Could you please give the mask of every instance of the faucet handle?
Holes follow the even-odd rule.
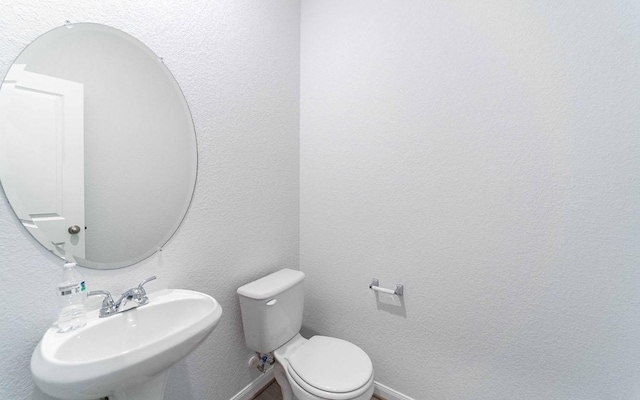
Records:
[[[101,290],[94,290],[96,291],[92,291],[88,292],[87,296],[92,296],[101,295],[106,297],[103,300],[103,307],[105,306],[109,306],[114,304],[114,302],[110,292],[109,291]]]
[[[152,276],[148,278],[147,278],[141,282],[138,286],[138,289],[144,294],[146,293],[144,289],[143,288],[144,285],[153,280],[157,279],[157,277],[156,276]]]
[[[147,278],[140,283],[137,288],[133,288],[124,293],[122,297],[127,297],[127,295],[130,300],[131,297],[135,298],[138,305],[146,305],[149,301],[145,290],[143,286],[147,283],[153,280],[157,279],[156,276],[152,276]],[[129,300],[125,298],[125,303]]]
[[[100,295],[105,296],[102,303],[102,307],[100,310],[100,318],[105,317],[114,314],[116,311],[116,306],[110,292],[103,290],[96,290],[88,292],[87,296],[93,296]]]
[[[140,296],[141,300],[142,300],[141,305],[143,305],[147,303],[148,302],[148,298],[146,296],[146,292],[143,286],[147,283],[153,280],[157,279],[156,276],[151,276],[140,283],[137,288],[138,296]]]

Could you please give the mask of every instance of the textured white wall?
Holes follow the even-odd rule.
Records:
[[[640,394],[640,5],[638,1],[430,1],[306,0],[302,1],[300,264],[307,276],[305,322],[308,331],[340,336],[359,344],[373,357],[377,380],[417,399],[637,399]],[[394,303],[384,294],[378,303],[367,287],[373,276],[389,288],[399,281],[406,285],[405,303]]]
[[[69,20],[108,24],[135,36],[161,56],[180,84],[190,105],[198,137],[199,155],[198,181],[192,206],[183,225],[162,253],[132,267],[110,271],[84,270],[91,289],[123,290],[154,273],[160,279],[150,284],[152,290],[168,287],[193,289],[209,293],[219,300],[224,310],[222,320],[210,338],[194,353],[174,367],[168,382],[166,400],[228,399],[257,376],[246,369],[246,361],[250,353],[244,345],[236,288],[248,281],[283,267],[298,268],[298,192],[299,5],[297,1],[212,1],[121,2],[83,1],[20,1],[0,2],[0,76],[4,75],[18,53],[38,35]],[[47,399],[34,385],[29,370],[30,356],[38,340],[56,316],[57,306],[53,288],[60,276],[59,262],[40,248],[19,225],[3,196],[0,201],[0,278],[3,286],[0,303],[0,399]]]
[[[631,399],[640,394],[640,353],[638,245],[640,239],[638,81],[639,6],[629,3],[494,2],[490,7],[462,2],[376,2],[304,1],[301,115],[301,267],[308,274],[306,329],[347,338],[363,346],[375,360],[377,380],[416,398]],[[225,308],[222,324],[195,353],[175,367],[168,384],[167,399],[228,399],[253,377],[244,367],[245,357],[235,287],[277,268],[297,266],[297,197],[298,5],[294,2],[207,1],[130,4],[14,1],[0,4],[0,74],[4,73],[19,51],[39,34],[68,20],[107,23],[134,35],[163,57],[187,95],[198,133],[200,170],[194,203],[183,226],[162,254],[122,271],[85,271],[94,288],[123,289],[152,273],[162,278],[153,287],[185,287],[211,293]],[[0,280],[4,286],[0,304],[0,398],[46,399],[33,385],[28,368],[31,351],[57,311],[51,287],[58,280],[57,262],[25,235],[3,198],[0,202]],[[399,281],[406,284],[405,304],[395,304],[382,295],[378,303],[366,287],[374,275],[387,287]]]

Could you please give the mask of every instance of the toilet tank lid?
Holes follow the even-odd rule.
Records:
[[[300,271],[289,269],[283,269],[278,271],[257,280],[251,282],[238,288],[237,293],[241,296],[258,300],[262,300],[270,298],[286,290],[303,281],[305,274]]]

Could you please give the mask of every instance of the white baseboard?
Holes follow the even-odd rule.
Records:
[[[229,400],[250,400],[256,395],[266,386],[274,379],[274,368],[269,368],[266,372],[257,378],[248,385],[237,394]]]
[[[382,384],[374,380],[374,394],[379,397],[383,398],[387,400],[415,400]]]

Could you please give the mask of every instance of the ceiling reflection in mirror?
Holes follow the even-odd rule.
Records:
[[[176,81],[161,59],[142,43],[126,33],[104,25],[81,23],[66,25],[45,33],[24,49],[10,68],[0,89],[0,183],[14,211],[26,230],[46,248],[60,257],[93,268],[120,268],[143,260],[161,248],[176,231],[187,212],[195,186],[197,167],[196,136],[187,103]]]

